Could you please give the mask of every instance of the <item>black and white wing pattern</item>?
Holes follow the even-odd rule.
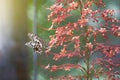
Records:
[[[42,39],[37,35],[33,33],[28,33],[28,37],[29,37],[31,41],[28,42],[24,45],[28,45],[27,46],[34,49],[34,52],[38,53],[42,54],[41,53],[45,51],[46,45],[44,40]]]

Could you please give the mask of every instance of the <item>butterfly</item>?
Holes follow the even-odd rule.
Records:
[[[40,53],[40,54],[45,51],[46,47],[45,41],[42,39],[36,34],[32,33],[28,33],[28,37],[29,37],[31,41],[30,41],[24,44],[30,48],[34,48],[33,49],[35,53]]]

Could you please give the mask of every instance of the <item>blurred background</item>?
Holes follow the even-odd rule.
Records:
[[[32,26],[33,26],[34,11],[34,7],[38,8],[37,9],[37,16],[36,21],[37,19],[37,29],[38,35],[47,41],[50,39],[47,37],[53,33],[46,30],[51,26],[51,22],[48,22],[47,19],[47,15],[48,15],[50,11],[45,8],[47,8],[54,3],[55,0],[37,0],[37,4],[35,5],[33,5],[34,0],[0,0],[0,80],[32,80],[33,78],[33,54],[31,50],[24,45],[27,41],[29,41],[27,34],[30,32],[34,31],[33,30]],[[49,72],[46,70],[44,70],[40,67],[41,63],[46,65],[49,63],[50,59],[51,58],[46,58],[43,56],[38,55],[38,80],[50,80],[47,78],[51,75],[61,74],[59,73],[61,72],[56,73],[52,74],[54,73]],[[104,0],[107,4],[106,8],[109,9],[114,9],[115,11],[115,16],[120,19],[120,1],[118,0]],[[76,60],[73,60],[73,62],[76,62]]]

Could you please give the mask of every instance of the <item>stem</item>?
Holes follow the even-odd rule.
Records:
[[[86,56],[87,60],[86,62],[87,68],[87,72],[86,70],[87,74],[87,80],[89,80],[89,75],[90,77],[89,71],[90,73],[89,69],[90,71],[89,67],[90,65],[89,61],[90,63],[90,56],[89,51]]]
[[[37,0],[32,0],[34,1],[33,4],[34,11],[33,14],[34,14],[33,17],[33,33],[37,34]]]
[[[38,59],[37,53],[33,53],[34,55],[33,54],[34,60],[33,64],[34,66],[34,71],[33,76],[33,80],[37,80],[38,70],[37,61],[37,57]]]
[[[33,33],[37,34],[37,0],[32,0],[34,1],[33,4],[34,10],[34,14],[33,27]],[[37,59],[38,57],[36,53],[34,52],[33,51],[34,56],[33,54],[34,61],[33,62],[34,69],[33,76],[33,80],[37,80],[37,79],[38,71],[37,73],[38,69],[37,64]]]
[[[86,57],[85,55],[86,59],[86,65],[87,67],[86,72],[87,76],[87,80],[90,80],[90,52],[88,48],[86,48]],[[86,43],[89,42],[87,39],[88,36],[84,37],[86,38],[85,41]],[[85,27],[85,32],[87,32],[87,27]]]
[[[81,6],[82,10],[84,6],[84,2],[81,0],[80,0],[82,8]]]
[[[82,0],[78,0],[79,2],[80,8],[80,12],[82,16],[82,11],[84,4]]]

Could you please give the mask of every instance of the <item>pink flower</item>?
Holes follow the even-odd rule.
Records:
[[[81,19],[79,20],[78,21],[78,22],[80,25],[82,29],[87,23],[88,21],[88,19]]]
[[[73,2],[69,4],[69,8],[71,9],[75,9],[78,8],[78,2],[74,2],[73,0]]]
[[[100,28],[99,32],[102,33],[106,33],[107,32],[106,28]]]
[[[89,43],[86,43],[86,47],[91,51],[93,49],[93,45],[90,41]]]

